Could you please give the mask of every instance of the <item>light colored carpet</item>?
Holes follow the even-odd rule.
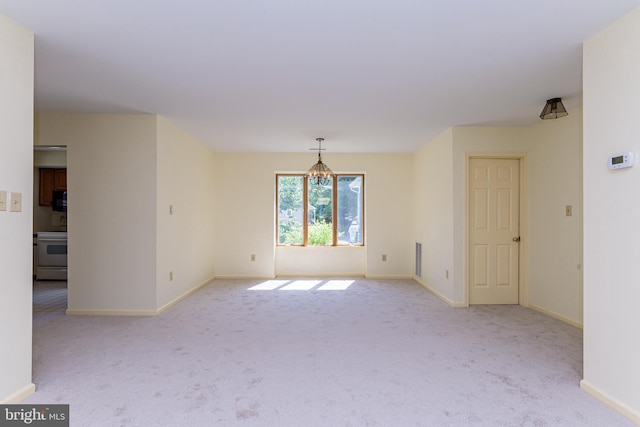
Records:
[[[64,313],[67,308],[67,281],[34,281],[33,304],[33,311],[34,315],[39,315],[43,313]]]
[[[350,282],[309,280],[276,282],[229,280],[217,280],[158,316],[145,318],[57,316],[34,314],[34,380],[38,389],[25,403],[68,403],[72,426],[536,426],[629,426],[633,424],[580,390],[582,341],[581,330],[520,306],[476,306],[469,309],[452,309],[413,281],[381,281],[361,279],[342,290]]]

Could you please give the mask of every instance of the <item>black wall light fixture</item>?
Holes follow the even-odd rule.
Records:
[[[547,100],[546,104],[543,109],[540,115],[540,119],[556,119],[562,117],[569,115],[568,114],[560,98],[553,98],[548,100]]]

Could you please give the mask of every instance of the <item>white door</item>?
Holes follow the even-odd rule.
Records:
[[[519,248],[519,159],[481,159],[470,159],[469,168],[469,249],[469,304],[518,304]]]

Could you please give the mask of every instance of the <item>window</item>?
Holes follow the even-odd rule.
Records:
[[[277,244],[307,246],[363,245],[364,241],[363,225],[364,175],[337,174],[327,186],[313,184],[302,174],[288,175],[280,174],[276,176],[277,186]]]

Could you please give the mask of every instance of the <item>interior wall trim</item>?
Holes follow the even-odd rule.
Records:
[[[564,322],[580,329],[584,329],[582,323],[557,313],[534,304],[530,303],[527,307],[544,314]]]
[[[86,309],[67,309],[65,313],[66,315],[87,316],[154,316],[157,314],[157,310],[120,310],[100,309],[96,310]]]
[[[637,411],[608,394],[584,379],[580,381],[580,388],[588,394],[627,418],[640,426],[640,412]]]
[[[421,280],[416,276],[413,276],[412,279],[446,303],[452,307],[457,308],[465,308],[469,306],[463,302],[456,302],[450,299],[434,289],[426,283]]]
[[[170,307],[178,303],[197,291],[215,280],[215,276],[212,276],[194,287],[188,290],[182,294],[160,307],[156,309],[155,315],[161,313]]]
[[[30,383],[24,387],[0,402],[0,404],[16,404],[20,403],[25,399],[34,393],[35,393],[35,384]]]
[[[333,273],[329,272],[313,273],[305,272],[307,273],[296,273],[276,274],[276,278],[313,278],[332,279],[345,277],[346,278],[361,278],[366,277],[360,272],[351,272]]]

